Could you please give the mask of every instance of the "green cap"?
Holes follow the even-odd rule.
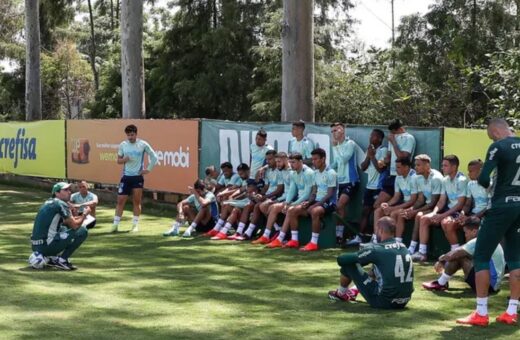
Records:
[[[54,194],[64,189],[70,188],[71,184],[64,182],[57,182],[52,188],[52,192],[51,192],[54,197]]]

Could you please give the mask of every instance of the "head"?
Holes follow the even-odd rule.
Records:
[[[296,171],[299,172],[303,167],[303,158],[301,154],[296,152],[289,155],[289,163],[291,167],[291,169]]]
[[[454,176],[457,174],[459,165],[459,160],[457,156],[455,155],[448,155],[443,158],[442,165],[442,170],[444,175],[447,176]]]
[[[258,192],[258,183],[253,179],[248,179],[247,182],[247,191],[249,194],[253,194]]]
[[[412,166],[410,159],[407,157],[401,157],[403,158],[398,158],[396,161],[396,170],[398,175],[405,177],[407,176],[411,168],[411,164]]]
[[[335,139],[337,141],[343,141],[345,138],[345,127],[343,123],[336,122],[336,123],[331,124],[331,134],[334,140]]]
[[[378,129],[374,129],[371,133],[369,139],[369,143],[377,147],[378,146],[382,144],[384,137],[384,133],[382,130]]]
[[[250,176],[250,169],[249,165],[245,164],[246,163],[241,163],[237,168],[237,172],[241,179],[248,179]]]
[[[209,165],[211,166],[206,167],[205,171],[205,175],[208,177],[210,177],[216,179],[218,177],[219,173],[216,169],[214,165]]]
[[[276,168],[276,154],[277,154],[276,150],[268,150],[266,153],[266,164],[271,168]]]
[[[315,148],[311,153],[312,163],[315,169],[321,169],[325,167],[326,165],[326,153],[324,149],[320,148]]]
[[[510,127],[506,120],[499,118],[493,118],[488,123],[487,132],[490,139],[494,141],[498,141],[503,139],[515,135],[511,131]]]
[[[477,180],[480,174],[483,164],[482,160],[478,159],[477,159],[470,161],[468,164],[468,176],[470,179],[471,180]]]
[[[392,120],[388,126],[388,130],[393,134],[400,134],[405,132],[405,129],[401,120],[398,119],[394,119],[393,122]]]
[[[296,121],[298,122],[293,122],[291,132],[293,137],[297,138],[301,138],[304,136],[305,124],[303,121]]]
[[[284,152],[278,152],[275,157],[276,163],[277,168],[281,170],[287,168],[288,166],[288,157],[286,153]]]
[[[78,185],[78,189],[80,193],[82,196],[86,196],[88,192],[88,183],[84,180],[76,184]]]
[[[136,126],[132,124],[127,126],[126,126],[124,131],[127,136],[128,141],[131,143],[135,143],[137,138],[137,126]]]
[[[415,157],[415,171],[420,175],[424,175],[424,176],[428,175],[431,169],[431,157],[425,154],[420,154]]]
[[[206,186],[203,180],[199,179],[197,180],[196,180],[193,187],[195,191],[197,191],[199,195],[203,195],[206,190]]]
[[[257,146],[261,147],[265,145],[266,143],[267,133],[262,127],[257,133],[256,135],[255,142]]]
[[[376,235],[378,242],[382,242],[388,239],[393,238],[395,237],[396,225],[395,221],[391,218],[387,216],[380,218],[377,222],[377,231]]]
[[[220,167],[225,178],[229,178],[232,176],[233,172],[233,167],[231,163],[229,162],[223,162]]]
[[[466,242],[477,237],[478,231],[480,224],[480,219],[474,216],[469,216],[464,223],[463,228],[465,236]]]
[[[53,197],[57,198],[63,201],[67,202],[70,200],[71,192],[71,184],[64,182],[57,182],[53,187],[51,192]]]

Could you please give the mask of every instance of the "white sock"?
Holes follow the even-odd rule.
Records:
[[[291,240],[296,241],[298,241],[298,231],[296,230],[292,230],[291,233]]]
[[[113,224],[115,225],[119,225],[121,220],[121,217],[119,216],[114,216]]]
[[[378,242],[377,243],[377,238],[376,234],[373,234],[371,238],[371,242],[377,244]]]
[[[263,236],[267,238],[269,238],[271,233],[271,230],[266,228],[264,231]]]
[[[173,223],[171,229],[172,231],[176,230],[178,231],[180,227],[181,223],[176,221],[176,222]]]
[[[311,241],[311,243],[316,244],[318,244],[319,234],[320,233],[316,233],[312,232]]]
[[[395,237],[395,240],[400,243],[402,243],[403,240],[402,237]]]
[[[220,218],[219,218],[216,225],[215,226],[216,230],[220,230],[225,223],[225,220],[224,220]]]
[[[451,276],[446,274],[447,273],[444,273],[439,277],[438,282],[440,285],[446,285],[451,278]]]
[[[452,251],[460,247],[460,246],[457,242],[456,244],[452,244],[451,247],[450,251],[451,250]]]
[[[251,237],[253,232],[256,227],[256,225],[250,223],[250,224],[245,233],[248,237]]]
[[[238,227],[236,233],[238,234],[242,234],[245,227],[245,224],[241,222],[238,225]]]
[[[360,235],[356,235],[354,239],[355,241],[359,242],[363,241],[362,240]]]
[[[507,314],[512,315],[517,314],[517,313],[519,302],[518,298],[517,300],[510,299],[509,302],[509,304],[507,310],[506,309]]]
[[[339,286],[338,289],[337,289],[339,293],[343,295],[347,293],[348,289],[348,287]]]
[[[487,316],[488,314],[488,297],[482,298],[477,297],[476,302],[477,300],[477,313],[482,316]]]
[[[230,223],[228,221],[220,231],[220,233],[222,233],[227,234],[227,233],[231,227],[233,225]]]
[[[278,223],[274,223],[274,225],[273,225],[275,230],[278,231],[282,230],[281,229],[281,227]]]
[[[425,244],[420,244],[419,247],[419,253],[420,253],[424,255],[428,254],[427,253],[427,245]]]
[[[416,250],[418,243],[417,241],[411,241],[410,245],[408,249],[408,250],[410,254],[414,254]]]
[[[139,216],[135,216],[134,214],[133,218],[133,222],[132,220],[133,225],[137,225],[139,221]]]
[[[337,225],[336,228],[336,237],[343,237],[344,231],[344,226],[342,225]]]
[[[197,223],[193,222],[188,228],[187,231],[192,232],[197,227]]]
[[[285,240],[286,233],[282,231],[280,231],[278,238],[279,241],[282,242],[283,242],[284,238]]]

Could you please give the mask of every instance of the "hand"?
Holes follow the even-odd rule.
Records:
[[[395,135],[391,133],[389,134],[388,134],[387,138],[390,143],[395,144],[396,140],[395,139]]]
[[[460,225],[464,225],[464,224],[468,218],[467,215],[466,217],[464,211],[461,211],[460,215],[459,216],[456,220],[456,223]]]
[[[375,156],[375,148],[371,143],[370,146],[368,148],[367,152],[367,156],[371,159],[373,159]]]
[[[384,207],[382,207],[383,212],[387,215],[391,215],[390,214],[393,210],[391,206],[388,206],[388,204]]]
[[[434,266],[435,271],[440,274],[444,271],[444,266],[442,262],[438,261],[437,261]]]
[[[129,156],[125,156],[120,160],[124,163],[125,163],[129,161],[130,159],[130,157]]]
[[[441,215],[438,214],[431,217],[431,222],[435,224],[437,224],[441,223],[441,222],[444,217]]]
[[[386,166],[386,164],[384,160],[378,160],[377,163],[378,168],[381,169],[385,168]]]
[[[146,170],[141,170],[140,173],[140,175],[146,175],[150,173],[150,171],[145,169]]]
[[[83,211],[83,215],[86,216],[90,214],[91,212],[91,208],[89,206],[85,206],[87,207],[84,207]]]
[[[258,171],[256,176],[256,180],[263,178],[264,178],[264,176],[266,169],[265,167],[261,167]]]
[[[413,212],[413,208],[409,208],[407,209],[403,209],[400,214],[400,216],[406,219],[408,219],[412,216]]]
[[[301,207],[304,209],[306,209],[309,205],[310,202],[309,201],[305,201],[301,203]]]

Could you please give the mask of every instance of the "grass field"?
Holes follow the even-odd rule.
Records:
[[[189,240],[162,237],[161,233],[170,225],[172,213],[146,209],[140,224],[141,232],[134,234],[121,232],[115,235],[108,233],[113,213],[112,205],[98,208],[98,225],[72,259],[80,270],[73,272],[51,270],[36,271],[29,268],[26,261],[30,253],[29,238],[37,209],[48,195],[44,192],[0,184],[0,339],[142,339],[153,338],[176,339],[367,339],[377,337],[381,339],[417,338],[438,339],[503,338],[520,339],[520,328],[493,323],[486,329],[457,326],[453,320],[469,313],[475,305],[471,292],[459,278],[452,280],[450,292],[435,294],[420,289],[420,282],[437,277],[430,265],[416,266],[415,277],[416,290],[407,309],[397,312],[373,310],[365,303],[333,303],[327,299],[327,291],[337,287],[338,271],[335,259],[342,250],[336,249],[304,254],[290,250],[268,250],[248,244],[212,241],[200,238]],[[491,298],[490,310],[492,318],[505,309],[508,292],[507,281],[498,295]],[[129,230],[130,214],[126,213],[120,229]]]

